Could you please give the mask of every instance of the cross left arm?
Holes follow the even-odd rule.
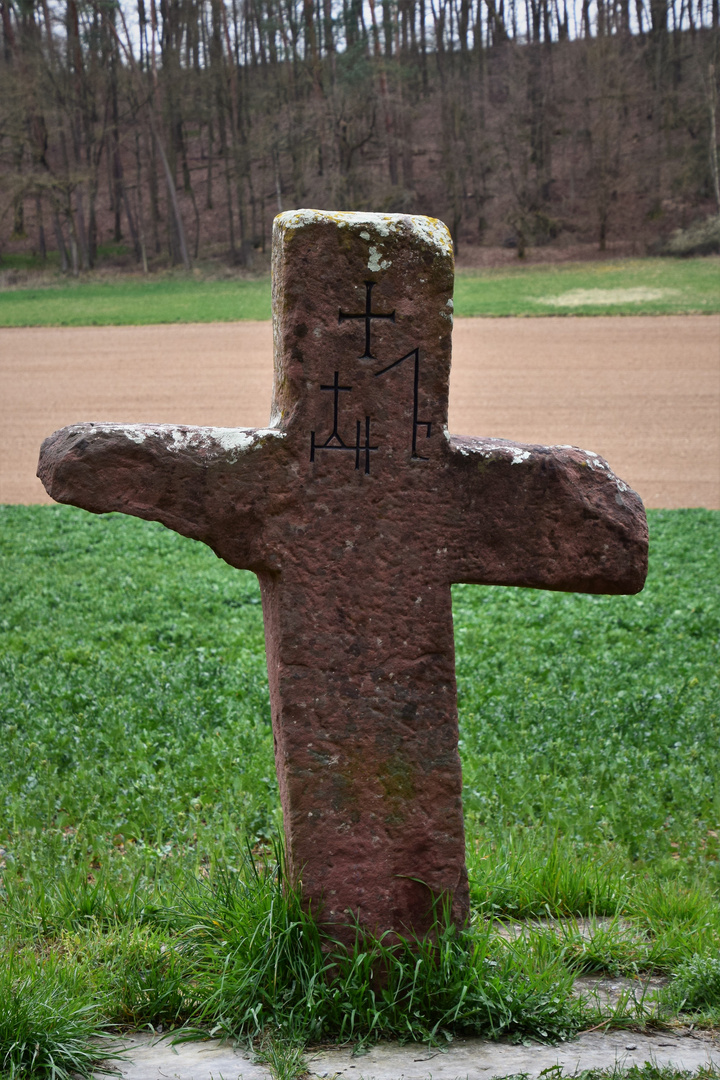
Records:
[[[73,504],[96,514],[116,511],[159,522],[185,536],[205,542],[232,565],[253,569],[260,553],[264,500],[263,479],[282,453],[283,433],[277,429],[232,429],[153,424],[80,423],[59,430],[43,442],[37,473],[49,494],[58,502]]]
[[[596,454],[568,446],[552,447],[516,444],[500,439],[452,437],[449,441],[452,502],[448,552],[448,568],[453,582],[520,586],[592,593],[631,594],[642,590],[647,572],[648,538],[646,517],[641,498],[613,474],[605,461]]]

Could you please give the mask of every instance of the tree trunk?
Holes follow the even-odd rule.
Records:
[[[169,200],[172,211],[174,227],[179,250],[180,257],[186,270],[190,271],[191,265],[187,247],[184,228],[177,199],[177,194],[168,161],[159,137],[155,131],[155,141],[164,171]]]

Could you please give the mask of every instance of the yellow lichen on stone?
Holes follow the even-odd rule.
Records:
[[[276,216],[273,225],[280,235],[317,224],[333,224],[340,228],[351,228],[359,231],[359,236],[367,242],[394,237],[399,237],[408,232],[426,246],[435,248],[438,253],[452,257],[453,253],[452,241],[448,228],[438,219],[419,215],[387,214],[364,212],[346,212],[309,209],[299,209],[291,211],[286,211]]]

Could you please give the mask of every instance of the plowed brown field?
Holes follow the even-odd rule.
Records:
[[[516,319],[465,319],[455,322],[449,429],[460,434],[500,436],[523,442],[575,444],[605,456],[616,473],[639,492],[648,507],[720,507],[720,316],[672,316]],[[41,440],[58,427],[81,420],[169,422],[221,426],[264,426],[268,421],[272,376],[272,339],[269,322],[138,327],[0,329],[0,503],[50,502],[34,473]]]

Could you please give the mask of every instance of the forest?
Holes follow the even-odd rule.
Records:
[[[521,258],[531,246],[580,242],[601,250],[621,239],[643,254],[658,238],[720,209],[716,118],[720,0],[575,0],[456,0],[0,0],[0,252],[31,252],[42,259],[57,251],[61,270],[76,275],[97,265],[100,252],[124,252],[129,264],[147,270],[212,257],[246,269],[269,247],[273,215],[298,206],[431,214],[448,223],[456,246],[493,245],[514,249]]]

